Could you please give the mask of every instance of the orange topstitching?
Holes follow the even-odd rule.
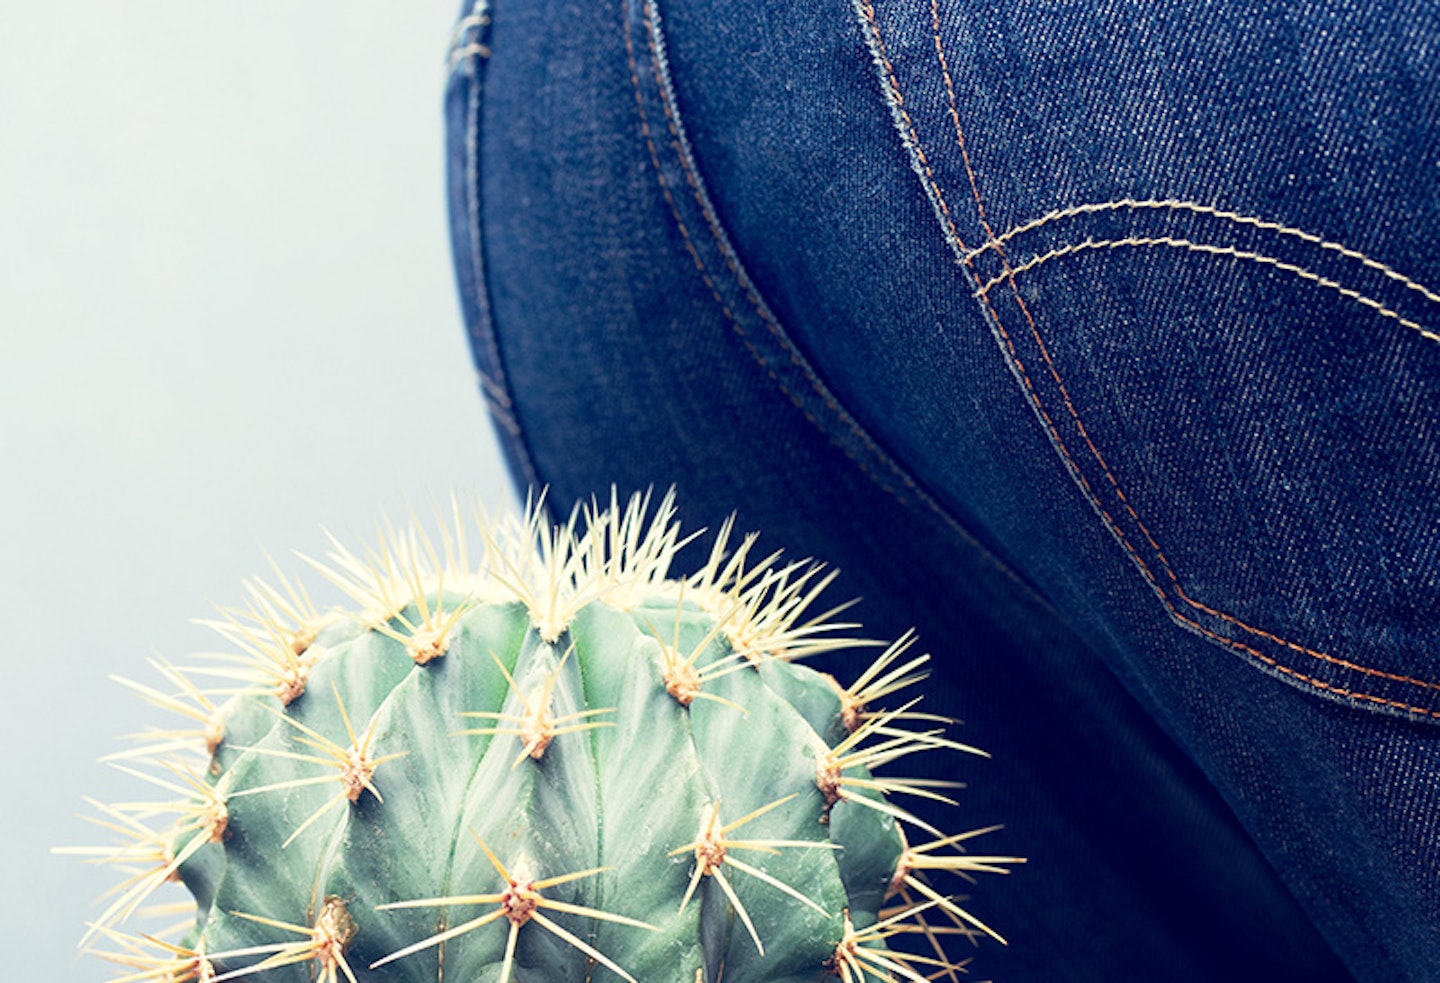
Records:
[[[944,54],[938,15],[938,0],[931,0],[932,24],[958,142],[981,223],[1007,274],[1013,293],[1074,424],[1123,505],[1152,548],[1180,598],[1188,604],[1259,637],[1263,637],[1324,662],[1363,673],[1428,688],[1440,688],[1440,684],[1361,666],[1280,638],[1188,598],[1163,552],[1125,495],[1116,478],[1086,430],[1016,284],[1003,247],[988,224],[960,124],[953,83]],[[1220,635],[1179,612],[1144,561],[1097,498],[1044,407],[987,292],[979,298],[1001,334],[1019,374],[1054,442],[1096,509],[1154,589],[1173,618],[1225,646],[1248,653],[1274,669],[1320,689],[1422,715],[1440,717],[1440,711],[1344,689],[1283,665],[1252,647]],[[869,25],[898,110],[930,185],[962,254],[968,254],[955,228],[941,190],[923,150],[918,131],[903,104],[903,96],[893,64],[889,61],[875,11],[870,0],[862,0],[861,5]],[[974,277],[973,255],[962,255]]]

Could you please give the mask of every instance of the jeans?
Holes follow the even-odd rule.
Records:
[[[481,385],[517,483],[546,486],[558,512],[596,494],[675,485],[686,527],[715,526],[732,511],[769,546],[842,568],[835,588],[876,638],[915,628],[936,663],[924,708],[963,720],[953,733],[992,754],[953,762],[963,819],[936,807],[949,829],[1002,823],[980,850],[1028,856],[1025,868],[975,883],[968,906],[1009,940],[976,947],[970,976],[1011,981],[1440,980],[1440,152],[1440,7],[1418,0],[788,0],[482,0],[467,3],[455,38],[448,91],[450,194],[458,282]],[[853,677],[866,654],[827,665]]]

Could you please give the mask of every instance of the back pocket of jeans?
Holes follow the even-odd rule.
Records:
[[[982,300],[1021,384],[1081,492],[1174,621],[1293,685],[1355,706],[1440,724],[1440,333],[1440,299],[1424,286],[1360,252],[1280,223],[1210,206],[1177,201],[1126,201],[1066,208],[1000,236],[972,256]]]

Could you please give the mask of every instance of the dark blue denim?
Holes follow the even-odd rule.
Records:
[[[953,765],[966,790],[950,828],[1004,823],[985,849],[1029,856],[1026,868],[975,884],[971,907],[1011,941],[977,947],[971,976],[1009,981],[1440,980],[1440,294],[1440,8],[1431,0],[788,0],[481,0],[465,7],[448,92],[452,215],[459,286],[482,385],[518,483],[549,486],[557,510],[599,493],[676,485],[686,526],[714,525],[733,510],[769,544],[843,568],[836,592],[864,597],[857,614],[879,636],[915,627],[937,663],[928,709],[963,718],[962,737],[993,754]]]

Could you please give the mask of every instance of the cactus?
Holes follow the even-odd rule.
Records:
[[[351,610],[321,613],[297,579],[249,582],[250,604],[211,622],[239,652],[191,667],[153,660],[163,682],[125,685],[189,722],[176,729],[147,731],[111,762],[147,786],[154,801],[90,805],[119,844],[71,850],[128,872],[81,945],[123,967],[119,981],[381,981],[713,983],[953,979],[960,966],[948,953],[953,939],[995,934],[930,878],[1005,869],[1019,858],[969,855],[963,842],[985,829],[950,837],[910,812],[910,798],[947,801],[948,781],[876,776],[876,770],[902,757],[973,751],[944,735],[945,722],[901,696],[924,677],[928,656],[913,654],[911,635],[892,645],[848,688],[798,660],[856,644],[838,610],[811,612],[835,574],[816,564],[756,556],[754,535],[736,541],[727,522],[698,574],[670,580],[667,570],[682,541],[669,495],[649,518],[649,498],[611,499],[609,509],[584,508],[562,526],[547,526],[538,506],[498,522],[453,503],[437,537],[382,524],[378,544],[358,554],[338,544],[317,569],[351,598]],[[162,885],[178,879],[193,898],[173,936],[128,929],[156,905]],[[478,524],[484,560],[471,564],[466,530]]]

